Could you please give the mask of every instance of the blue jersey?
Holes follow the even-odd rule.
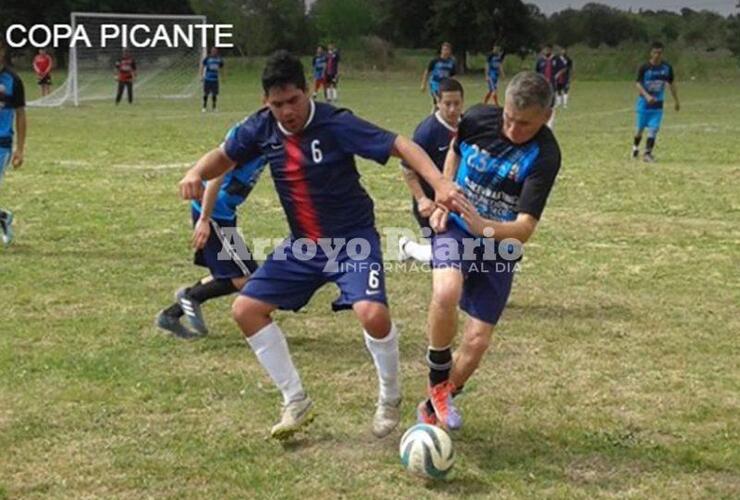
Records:
[[[443,171],[445,159],[452,139],[455,137],[456,129],[452,127],[445,122],[437,111],[424,119],[416,128],[413,137],[414,142],[421,146],[430,157],[439,170]],[[420,184],[426,196],[433,200],[434,198],[434,190],[424,179],[419,178]],[[408,168],[409,166],[402,162],[403,165]]]
[[[293,134],[283,128],[268,109],[264,108],[250,116],[240,124],[235,135],[224,143],[223,150],[232,160],[241,164],[264,155],[269,163],[276,190],[287,217],[293,237],[305,237],[315,240],[324,237],[341,237],[361,229],[374,226],[373,202],[360,183],[360,175],[356,167],[355,154],[385,165],[393,149],[396,135],[354,116],[349,110],[337,108],[328,104],[310,101],[310,114],[302,132]]]
[[[528,213],[539,220],[560,167],[560,150],[551,130],[545,126],[529,141],[523,144],[513,144],[501,133],[502,113],[500,108],[479,104],[469,109],[462,118],[458,130],[458,135],[453,146],[460,159],[455,181],[463,190],[466,196],[484,218],[500,221],[514,221],[519,213]],[[468,232],[467,225],[457,213],[451,213],[451,220]]]
[[[315,79],[319,79],[322,78],[325,72],[327,65],[327,55],[323,54],[319,56],[314,56],[312,63],[313,70]]]
[[[637,110],[656,109],[663,109],[665,85],[674,82],[674,75],[672,66],[666,62],[662,62],[661,64],[654,66],[649,63],[642,65],[639,69],[636,81],[656,100],[652,103],[648,103],[646,99],[641,94],[638,98],[637,105]]]
[[[219,81],[219,71],[224,65],[223,58],[216,56],[207,56],[202,62],[204,69],[205,67],[204,81]]]
[[[25,95],[23,83],[17,75],[6,67],[0,68],[0,148],[4,149],[8,149],[12,148],[14,131],[13,127],[16,109],[25,106]]]
[[[503,62],[504,57],[503,54],[495,54],[493,53],[488,55],[487,60],[487,71],[488,77],[492,80],[497,81],[500,75],[501,69]]]
[[[265,158],[261,156],[237,166],[225,175],[220,188],[211,216],[216,219],[225,220],[235,220],[237,207],[243,203],[249,195],[260,176],[266,165]],[[195,210],[201,214],[202,208],[200,201],[193,201],[192,205]],[[237,126],[235,126],[226,134],[226,141],[235,134]]]
[[[430,77],[430,84],[435,86],[438,85],[441,80],[455,75],[457,67],[454,57],[443,59],[438,57],[430,61],[428,68],[427,67]]]

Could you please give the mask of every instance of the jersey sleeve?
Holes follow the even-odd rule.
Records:
[[[359,155],[364,158],[369,159],[381,164],[387,163],[392,151],[396,136],[395,134],[357,117],[348,110],[341,110],[335,117],[336,128],[335,133],[339,143],[339,147],[347,154]]]
[[[13,76],[14,81],[13,86],[14,88],[13,93],[13,97],[11,107],[16,108],[20,108],[26,105],[25,95],[25,91],[23,83],[21,79],[16,75]]]
[[[638,72],[636,80],[637,82],[642,83],[645,73],[647,69],[647,65],[641,65],[638,70]]]
[[[413,135],[412,140],[429,154],[429,151],[432,146],[431,145],[432,140],[431,135],[429,128],[425,126],[426,120],[419,124],[415,130]],[[402,167],[409,169],[410,167],[406,162],[402,160],[401,163]]]
[[[543,146],[539,156],[533,165],[531,173],[525,178],[517,207],[518,213],[526,213],[534,217],[539,220],[544,210],[549,195],[551,191],[560,168],[561,162],[561,157],[559,149],[553,137],[552,139]]]
[[[431,73],[432,72],[434,71],[437,60],[436,58],[431,60],[430,61],[427,67],[427,71]]]
[[[231,160],[240,165],[252,160],[260,156],[261,152],[258,142],[258,137],[259,115],[254,114],[239,125],[235,130],[229,131],[227,138],[221,147],[224,152]]]

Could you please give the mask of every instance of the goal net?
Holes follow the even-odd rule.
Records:
[[[71,17],[72,30],[82,24],[89,38],[91,47],[78,43],[76,47],[70,47],[67,79],[64,83],[47,96],[28,102],[29,106],[46,106],[77,105],[81,102],[114,98],[117,89],[115,64],[121,57],[125,48],[134,59],[137,70],[134,85],[134,98],[185,98],[193,95],[199,85],[199,66],[206,53],[203,30],[188,28],[193,25],[200,25],[206,22],[205,16],[95,13],[72,12]],[[153,37],[157,30],[165,30],[171,36],[176,31],[188,37],[187,43],[180,43],[175,48],[159,42],[153,47],[134,47],[127,41],[129,37],[118,36],[106,39],[106,47],[101,46],[101,31],[104,25],[117,25],[122,30],[129,30],[135,25],[146,25],[150,31],[139,29],[139,38]]]

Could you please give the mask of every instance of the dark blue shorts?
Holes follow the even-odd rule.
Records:
[[[493,325],[497,323],[506,305],[511,289],[514,275],[518,261],[504,259],[496,249],[496,241],[472,237],[451,221],[446,232],[437,234],[432,238],[433,254],[432,268],[436,269],[451,268],[459,269],[464,275],[463,291],[460,301],[460,308],[472,317]],[[470,250],[466,251],[464,244],[465,239]],[[472,250],[475,243],[479,243],[476,249]]]
[[[211,94],[215,96],[219,94],[219,80],[208,81],[210,80],[204,80],[203,85],[203,91],[204,95]]]
[[[380,238],[375,228],[371,227],[343,237],[344,241],[335,240],[332,246],[340,251],[331,260],[320,244],[307,239],[288,238],[279,245],[248,281],[241,293],[245,295],[276,306],[280,309],[297,311],[309,302],[314,293],[326,283],[333,282],[340,288],[340,296],[331,304],[334,311],[351,308],[354,303],[365,300],[387,304],[382,253]],[[330,240],[325,240],[327,246]]]
[[[663,109],[642,109],[637,111],[637,129],[641,131],[646,128],[650,131],[657,132],[660,128],[663,117]]]
[[[211,230],[209,238],[204,248],[196,251],[194,257],[194,264],[208,268],[212,276],[216,279],[228,279],[249,276],[257,270],[258,265],[252,258],[251,252],[237,230],[237,218],[232,220],[211,218]],[[200,213],[193,208],[192,213],[194,226],[200,216]]]
[[[489,76],[488,80],[487,78],[488,89],[492,92],[497,90],[498,82],[498,77],[495,78],[495,79]]]

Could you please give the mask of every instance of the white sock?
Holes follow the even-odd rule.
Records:
[[[432,261],[432,248],[431,244],[426,244],[418,243],[414,241],[408,241],[404,246],[404,250],[406,253],[408,255],[418,262],[428,263]]]
[[[563,104],[566,108],[567,107],[568,101],[568,95],[567,93],[563,95]]]
[[[294,401],[303,399],[305,395],[299,375],[293,364],[288,348],[287,342],[283,333],[276,323],[272,322],[252,336],[247,338],[248,343],[262,365],[268,373],[272,380],[282,393],[284,404]]]
[[[392,323],[390,333],[384,339],[377,339],[372,337],[364,330],[365,343],[373,359],[377,371],[379,382],[379,401],[394,403],[401,399],[399,376],[400,371],[398,333],[396,327]]]
[[[555,103],[555,107],[557,107],[561,105],[562,103],[562,96],[560,95],[556,95]]]
[[[553,108],[551,117],[547,123],[547,126],[552,130],[554,129],[555,119],[555,108],[554,110]]]

